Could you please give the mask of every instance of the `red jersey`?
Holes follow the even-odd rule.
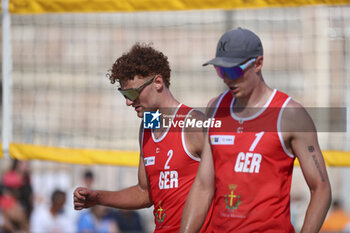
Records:
[[[186,148],[183,129],[182,130],[178,124],[175,126],[171,124],[161,138],[156,139],[150,129],[144,129],[142,140],[142,149],[145,166],[151,190],[151,198],[154,206],[155,232],[179,232],[182,214],[186,199],[196,175],[198,168],[200,159],[190,154]],[[188,114],[192,109],[184,105],[180,104],[174,115],[173,122],[183,121]],[[206,230],[207,220],[203,227]]]
[[[237,232],[241,233],[262,232],[294,232],[290,219],[290,190],[292,173],[294,161],[294,156],[288,152],[284,144],[282,136],[279,130],[279,123],[283,109],[291,98],[281,92],[274,90],[267,103],[251,117],[241,118],[234,114],[233,108],[234,100],[232,93],[228,91],[222,95],[218,102],[214,116],[215,120],[222,120],[221,129],[210,129],[209,134],[215,170],[215,177],[216,189],[214,197],[214,208],[211,225],[213,232]]]

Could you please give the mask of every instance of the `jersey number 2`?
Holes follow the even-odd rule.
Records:
[[[164,169],[170,169],[170,165],[169,167],[168,164],[170,161],[173,155],[173,150],[169,150],[167,154],[168,158],[165,164]]]

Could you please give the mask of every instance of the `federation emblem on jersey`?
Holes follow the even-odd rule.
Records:
[[[156,211],[156,219],[158,223],[160,223],[164,222],[166,216],[165,211],[166,210],[161,207],[161,200],[159,203],[158,209]]]
[[[146,129],[159,129],[160,127],[161,122],[160,119],[161,114],[158,109],[156,112],[144,112],[143,117],[143,127]]]
[[[226,208],[230,211],[233,211],[237,209],[240,204],[241,204],[240,197],[239,195],[235,194],[235,191],[237,187],[237,185],[231,184],[229,185],[230,193],[231,194],[225,195]]]
[[[210,140],[212,145],[233,145],[234,143],[235,136],[233,135],[212,135],[211,137],[210,135]]]

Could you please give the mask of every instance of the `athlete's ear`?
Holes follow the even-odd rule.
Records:
[[[163,88],[164,84],[163,78],[161,74],[158,74],[155,78],[153,82],[154,82],[154,85],[157,91],[159,91]]]
[[[261,71],[263,64],[263,56],[258,56],[256,59],[254,67],[255,68],[255,72],[257,72],[257,73]]]

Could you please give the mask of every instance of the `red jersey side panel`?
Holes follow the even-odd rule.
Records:
[[[143,133],[142,148],[146,170],[151,190],[151,196],[154,206],[155,232],[179,232],[182,214],[186,199],[196,175],[199,164],[199,159],[187,153],[183,143],[183,134],[181,129],[177,128],[172,125],[166,133],[158,140],[153,137],[151,130],[145,128]],[[174,121],[184,120],[185,116],[190,112],[191,108],[182,105],[178,108]]]
[[[239,118],[232,112],[234,100],[231,93],[227,92],[222,98],[218,105],[214,118],[222,121],[222,128],[218,130],[210,128],[209,133],[215,169],[215,178],[216,186],[214,210],[212,218],[212,226],[213,232],[238,232],[242,233],[259,232],[294,232],[290,219],[290,188],[294,157],[286,152],[280,139],[277,126],[282,106],[290,99],[286,94],[275,90],[265,107],[256,113],[254,117],[244,118]]]

